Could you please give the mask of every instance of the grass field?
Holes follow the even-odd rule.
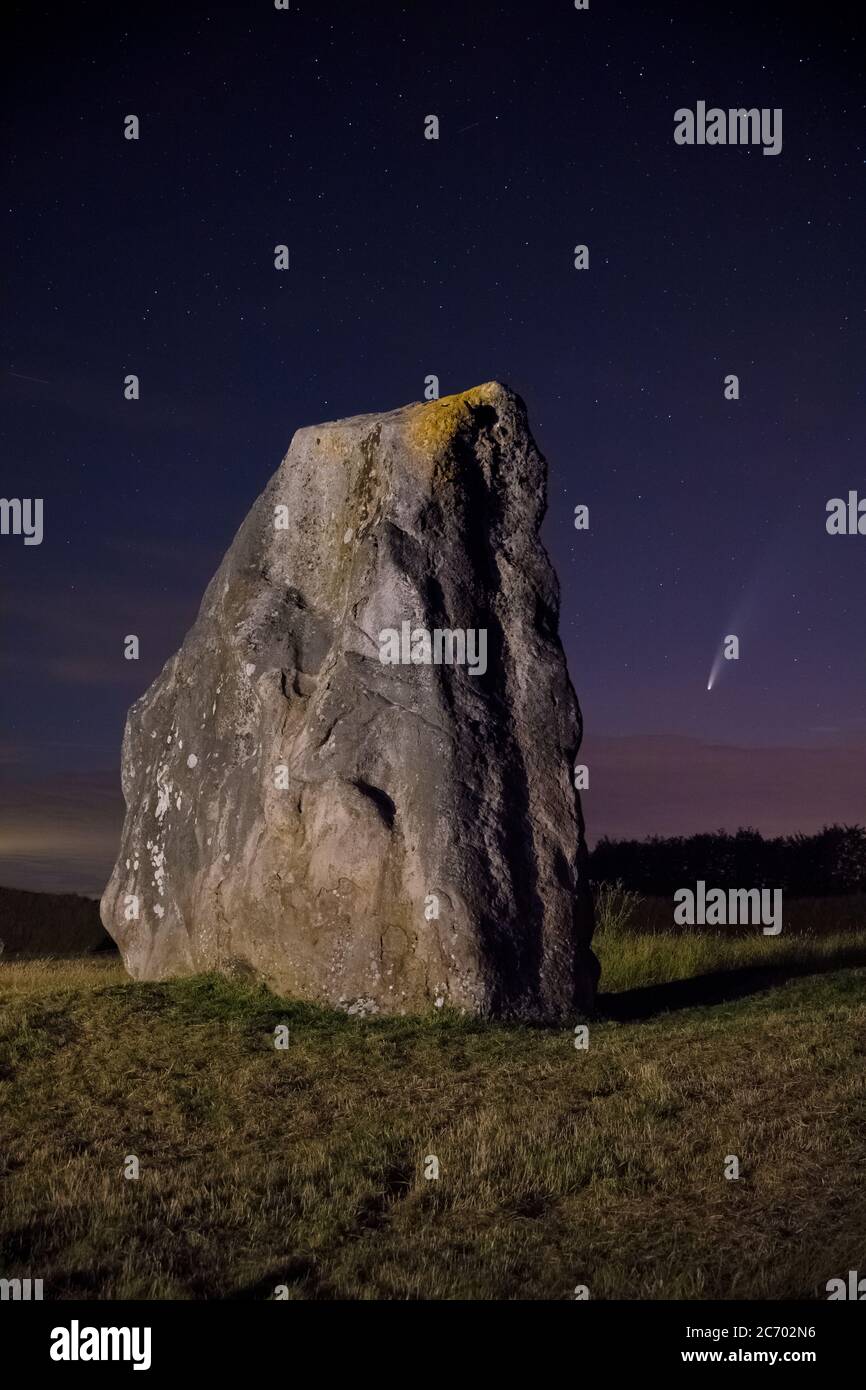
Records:
[[[290,1298],[569,1298],[582,1283],[593,1298],[824,1298],[827,1279],[865,1266],[866,1242],[866,929],[787,938],[602,930],[597,942],[604,992],[587,1051],[576,1050],[571,1030],[478,1024],[441,1014],[423,1020],[361,1020],[277,999],[252,985],[207,976],[164,984],[132,984],[111,958],[0,963],[0,1106],[3,1116],[0,1276],[43,1277],[46,1297],[267,1298],[284,1285]],[[124,1159],[132,1153],[141,1161],[138,1181],[123,1178]],[[740,1180],[724,1179],[726,1155],[739,1156]],[[274,1028],[288,1024],[288,1049],[274,1049]],[[424,1178],[428,1155],[439,1158],[439,1180]]]

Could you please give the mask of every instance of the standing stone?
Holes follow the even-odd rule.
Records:
[[[196,623],[153,685],[130,710],[123,743],[122,780],[127,812],[119,859],[102,901],[102,916],[135,979],[158,979],[211,969],[252,974],[282,993],[360,1013],[401,1013],[445,1005],[482,1015],[564,1020],[591,1008],[598,968],[590,947],[592,916],[580,804],[572,782],[582,723],[558,634],[558,585],[538,534],[546,503],[546,465],[530,435],[523,402],[504,385],[490,383],[448,398],[302,429],[243,524],[204,596]]]

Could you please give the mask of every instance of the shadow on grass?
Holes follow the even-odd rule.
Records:
[[[689,978],[626,990],[618,993],[599,993],[597,1000],[597,1014],[600,1019],[625,1022],[645,1020],[666,1012],[733,1001],[759,993],[794,979],[829,973],[842,969],[866,966],[866,947],[861,946],[844,949],[824,958],[805,959],[792,956],[778,960],[772,964],[714,971]]]

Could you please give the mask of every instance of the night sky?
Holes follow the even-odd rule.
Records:
[[[828,536],[826,501],[865,488],[866,21],[831,5],[591,2],[585,13],[568,0],[399,4],[247,1],[238,5],[16,5],[3,88],[4,237],[1,496],[44,498],[44,543],[0,535],[0,884],[100,893],[116,852],[120,820],[119,754],[125,712],[179,645],[228,543],[301,425],[418,401],[432,372],[444,395],[496,377],[521,393],[551,474],[544,537],[561,582],[563,642],[585,717],[589,836],[680,833],[750,824],[769,834],[866,819],[866,536]],[[676,146],[673,112],[696,105],[783,108],[783,148]],[[725,634],[738,633],[742,651],[707,692],[709,671]],[[141,637],[141,661],[124,661],[123,638]],[[123,400],[126,374],[140,375],[141,400]],[[274,245],[290,246],[290,270],[274,269]],[[590,507],[590,530],[574,530],[575,505]],[[140,140],[123,139],[126,115],[140,117]],[[723,398],[727,374],[740,376],[740,400]],[[590,269],[574,270],[577,243],[589,245]],[[424,139],[426,115],[440,117],[440,140]]]

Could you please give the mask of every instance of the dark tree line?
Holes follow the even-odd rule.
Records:
[[[780,888],[792,897],[827,896],[866,892],[866,831],[865,827],[832,825],[813,835],[800,834],[767,839],[754,829],[741,829],[732,834],[722,831],[685,837],[654,837],[644,841],[602,839],[590,853],[590,877],[594,883],[621,881],[624,887],[647,896],[666,896],[701,879],[711,888]]]
[[[114,951],[114,944],[101,925],[98,900],[70,894],[52,894],[0,887],[0,956],[33,955],[80,956],[99,951]]]

